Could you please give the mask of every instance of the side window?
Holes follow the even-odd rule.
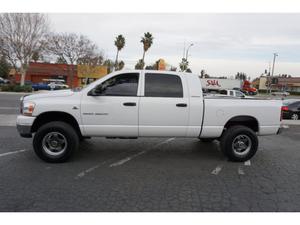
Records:
[[[230,96],[233,96],[234,95],[233,91],[228,92],[230,93]]]
[[[183,89],[181,79],[179,76],[175,75],[162,74],[152,73],[147,73],[145,76],[145,96],[148,97],[171,97],[182,98],[183,96]]]
[[[138,82],[139,78],[139,74],[137,73],[128,73],[124,74],[121,74],[113,77],[105,81],[97,87],[97,89],[101,89],[100,91],[102,96],[137,96]]]

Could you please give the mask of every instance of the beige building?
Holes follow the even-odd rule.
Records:
[[[274,78],[263,76],[262,75],[261,77],[254,79],[252,83],[253,87],[257,88],[259,90],[267,90],[268,88],[268,77],[271,83],[271,89],[275,91],[282,91],[295,92],[299,92],[300,94],[300,77],[292,77],[276,76],[272,77]]]
[[[267,77],[258,77],[260,78],[255,78],[252,83],[252,86],[259,90],[267,90]]]

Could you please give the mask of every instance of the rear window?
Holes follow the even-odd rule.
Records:
[[[145,96],[148,97],[169,97],[182,98],[183,96],[183,89],[181,79],[179,76],[175,75],[162,74],[152,73],[147,73],[145,76]]]

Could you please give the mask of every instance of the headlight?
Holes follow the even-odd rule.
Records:
[[[26,116],[32,116],[33,110],[34,112],[35,104],[32,102],[23,102],[21,109],[21,113]]]

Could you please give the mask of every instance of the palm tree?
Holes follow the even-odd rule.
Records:
[[[118,65],[118,61],[119,51],[123,49],[121,48],[124,48],[125,44],[125,37],[124,39],[123,35],[118,35],[116,38],[114,43],[117,48],[117,51],[115,63],[115,69],[117,69]]]
[[[147,32],[148,33],[144,33],[144,37],[142,37],[141,42],[142,44],[143,42],[143,51],[144,49],[143,53],[142,62],[144,63],[145,54],[148,49],[150,48],[153,43],[153,39],[154,39],[151,33]]]

